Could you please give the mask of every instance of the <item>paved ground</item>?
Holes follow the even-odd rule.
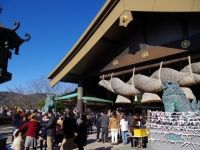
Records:
[[[94,133],[95,134],[90,134],[88,137],[88,143],[86,147],[85,145],[85,150],[130,150],[134,148],[131,148],[131,144],[123,145],[124,144],[113,145],[110,143],[108,143],[96,142],[96,134]]]
[[[96,142],[96,134],[95,133],[88,135],[88,142],[87,146],[85,146],[84,150],[133,150],[138,148],[133,148],[132,149],[131,144],[123,145],[124,144],[112,145],[110,143],[106,143]],[[184,148],[180,146],[179,147],[175,144],[163,143],[157,143],[153,142],[155,143],[149,143],[145,149],[143,150],[194,150],[196,149],[192,147],[188,147]],[[11,144],[12,127],[9,125],[0,125],[0,133],[6,135],[8,138],[7,143],[8,145]],[[200,150],[200,147],[199,147],[195,150]],[[73,150],[77,150],[79,149],[75,149]]]
[[[13,127],[9,125],[0,125],[0,134],[7,137],[8,139],[7,140],[7,144],[11,144],[11,140],[13,129]]]
[[[87,146],[85,146],[84,150],[129,150],[134,148],[131,148],[131,144],[123,145],[124,144],[112,145],[109,143],[96,142],[96,133],[92,133],[94,134],[89,134],[88,137],[88,142]],[[7,144],[10,145],[11,143],[11,137],[13,128],[9,125],[0,125],[0,133],[6,135],[8,137]],[[76,150],[78,149],[73,149]]]

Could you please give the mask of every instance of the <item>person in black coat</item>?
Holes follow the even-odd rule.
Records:
[[[47,130],[45,126],[45,125],[49,119],[47,114],[46,113],[42,119],[41,118],[40,124],[41,122],[41,127],[39,133],[39,138],[40,146],[40,150],[44,149],[43,148],[44,146],[45,150],[46,150],[47,144],[47,140],[46,142],[47,136]]]
[[[48,114],[49,119],[45,124],[46,130],[47,128],[47,149],[49,150],[53,150],[53,140],[55,136],[56,126],[57,120],[55,116],[54,116],[52,111],[50,111],[52,110],[48,111],[47,116]]]
[[[97,115],[96,122],[97,134],[96,139],[97,137],[97,142],[101,141],[100,140],[99,138],[101,130],[101,125],[100,118],[101,116],[99,112]]]
[[[66,150],[64,149],[71,150],[73,149],[73,143],[75,138],[77,134],[78,126],[77,128],[76,120],[73,116],[71,112],[67,112],[66,116],[63,123],[63,132],[64,136],[61,146],[60,150]]]
[[[107,114],[104,114],[102,111],[101,116],[99,119],[99,120],[101,123],[101,139],[103,143],[106,142],[108,142],[108,131],[109,117],[108,118]]]
[[[18,110],[16,109],[13,114],[12,117],[12,124],[14,128],[14,130],[19,128],[22,118],[21,118]]]
[[[22,120],[22,118],[21,118],[19,109],[15,108],[15,109],[12,116],[12,122],[11,123],[13,127],[13,132],[20,127]],[[12,142],[14,140],[14,136],[12,136]]]
[[[79,149],[80,150],[84,150],[84,148],[82,147],[86,146],[87,142],[87,127],[88,127],[87,123],[87,119],[86,115],[82,115],[81,120],[81,122],[78,127],[78,134],[74,141],[75,145],[76,143]]]

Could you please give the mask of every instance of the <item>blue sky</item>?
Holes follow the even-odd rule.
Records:
[[[13,59],[9,60],[8,71],[13,74],[12,80],[8,82],[4,83],[0,85],[0,91],[6,91],[8,88],[19,87],[19,86],[24,87],[28,86],[29,82],[36,80],[42,76],[48,76],[50,72],[54,69],[67,53],[79,38],[84,31],[85,30],[101,8],[105,2],[105,0],[38,0],[0,0],[0,4],[3,9],[2,13],[0,15],[0,23],[9,28],[12,28],[14,23],[16,20],[20,21],[21,25],[17,32],[22,38],[27,31],[31,36],[31,40],[20,47],[20,56],[13,55]]]

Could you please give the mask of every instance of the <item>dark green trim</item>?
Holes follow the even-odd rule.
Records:
[[[105,99],[95,97],[85,96],[83,97],[82,98],[84,103],[89,103],[87,104],[92,103],[106,103],[113,104],[113,101]],[[76,98],[78,95],[78,93],[72,93],[74,94],[63,95],[65,96],[60,96],[55,98],[56,101],[73,101],[77,100]]]
[[[63,95],[65,96],[60,96],[55,98],[56,101],[61,100],[69,100],[69,99],[77,97],[79,95],[76,93],[72,93],[74,94]]]
[[[99,98],[95,97],[84,96],[82,99],[87,102],[91,102],[102,103],[108,103],[112,104],[113,102],[113,101]]]

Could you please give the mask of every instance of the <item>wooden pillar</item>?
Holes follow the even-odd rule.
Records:
[[[83,111],[83,104],[82,100],[83,94],[83,87],[81,83],[78,84],[77,95],[78,93],[77,100],[77,108],[78,110],[82,115]]]

